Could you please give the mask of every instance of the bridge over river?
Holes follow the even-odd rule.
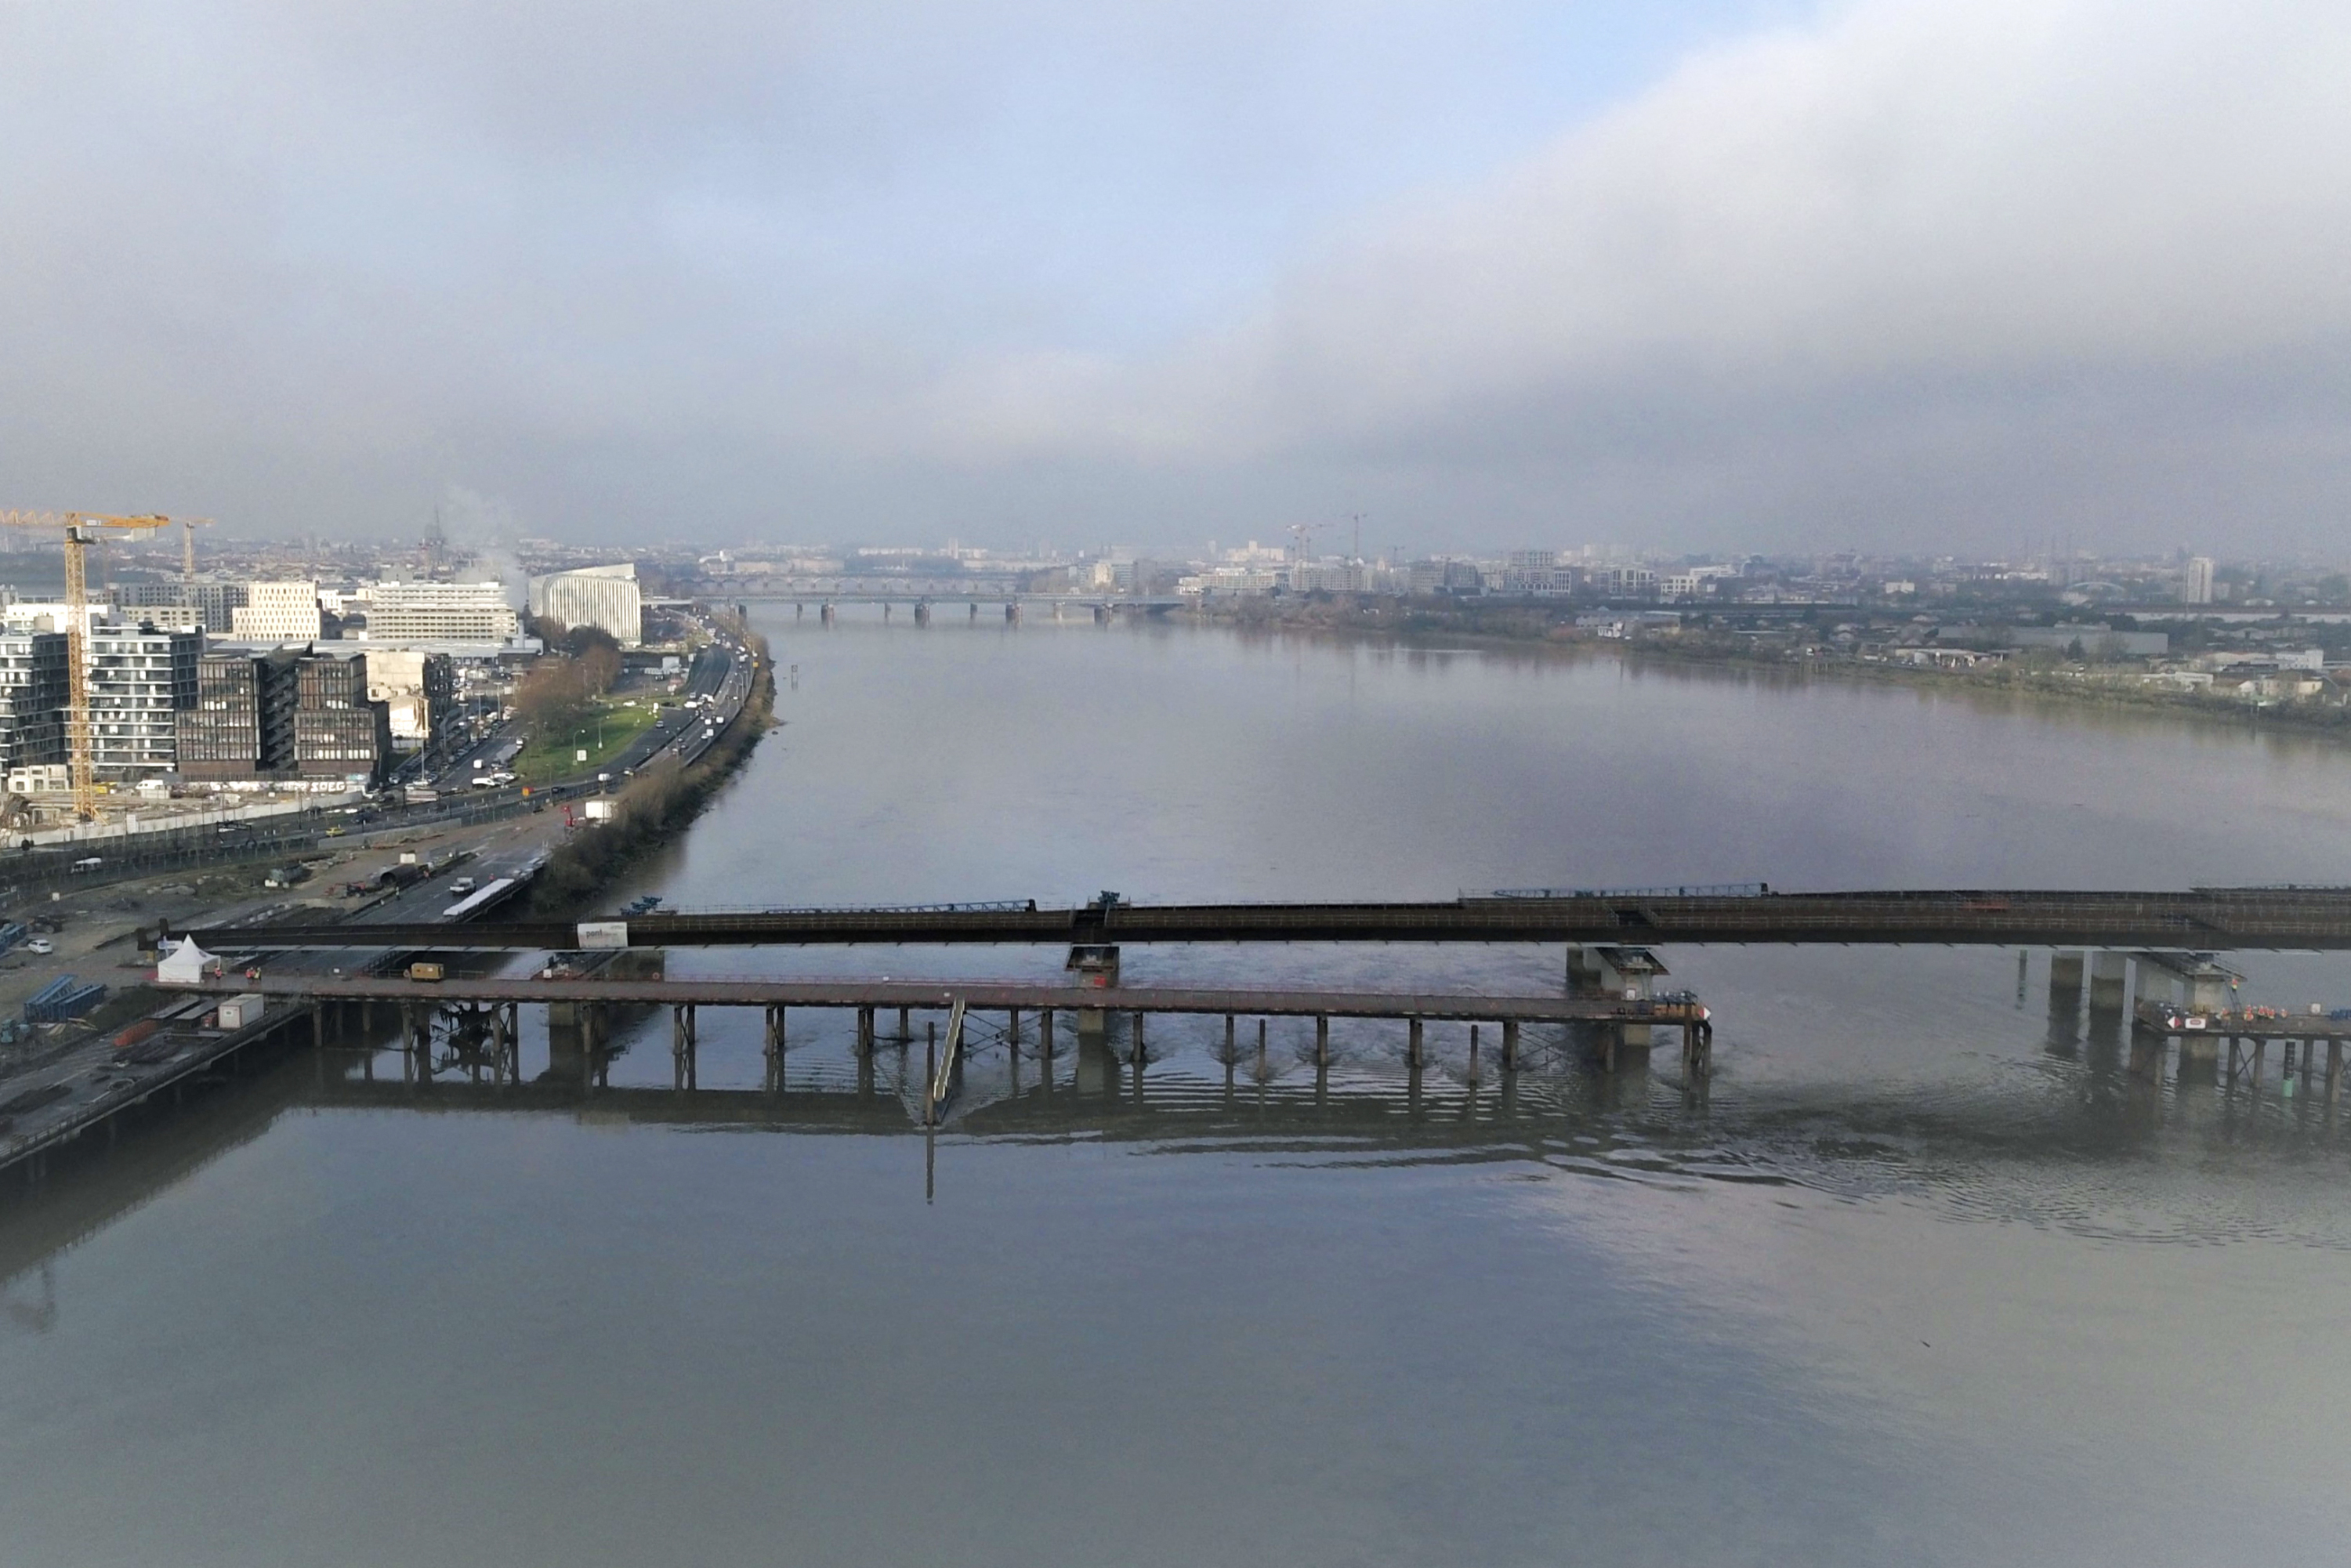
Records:
[[[1780,893],[1754,890],[1537,890],[1436,902],[1138,904],[1110,897],[1080,906],[1041,907],[1033,902],[874,908],[758,909],[654,913],[621,920],[348,925],[277,924],[188,930],[209,951],[392,946],[444,951],[554,950],[608,946],[1065,944],[1072,947],[1178,943],[1352,942],[1427,943],[1970,945],[2216,952],[2247,950],[2351,950],[2351,887],[2202,888],[2179,891],[1949,890]]]

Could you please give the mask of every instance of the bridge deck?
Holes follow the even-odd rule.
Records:
[[[2351,950],[2351,888],[2254,888],[2153,892],[1962,890],[1656,896],[1635,894],[1470,898],[1437,903],[940,907],[662,913],[627,921],[627,944],[645,947],[710,946],[1231,943],[1290,942],[1723,944],[1929,944],[2186,949]],[[472,923],[460,931],[438,925],[266,925],[197,929],[188,934],[213,951],[369,946],[455,950],[554,950],[583,945],[571,922]]]
[[[606,979],[453,978],[442,982],[413,981],[401,977],[265,976],[252,981],[229,977],[183,989],[327,1000],[362,999],[443,1005],[567,1002],[634,1006],[711,1006],[946,1009],[957,998],[979,1010],[1083,1010],[1515,1022],[1703,1022],[1707,1010],[1696,1002],[1575,998],[1562,996],[1133,987],[1113,988],[1003,982],[796,981],[753,978]]]

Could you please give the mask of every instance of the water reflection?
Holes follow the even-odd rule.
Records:
[[[1530,1030],[1514,1067],[1462,1028],[1344,1025],[1320,1054],[1310,1022],[1188,1019],[1113,1020],[1098,1046],[980,1033],[937,1134],[922,1130],[925,1022],[861,1055],[847,1018],[797,1012],[778,1061],[754,1010],[704,1009],[684,1064],[668,1013],[465,1022],[403,1053],[392,1021],[220,1090],[0,1206],[0,1546],[24,1562],[645,1561],[1298,1563],[2312,1561],[2350,1528],[2328,1457],[2347,1377],[2334,1343],[2351,1243],[2342,1108],[2286,1086],[2280,1061],[2135,1074],[2119,987],[2030,958],[2021,1006],[2014,953],[1709,950],[1665,955],[1717,1011],[1719,1074],[1694,1093],[1670,1049],[1606,1075],[1565,1037]],[[1016,896],[1449,896],[1463,887],[1768,878],[1779,886],[2282,881],[2351,844],[2351,780],[2335,761],[2222,737],[2120,726],[2081,727],[1900,692],[1643,674],[1593,662],[1041,625],[987,635],[855,612],[778,652],[801,670],[778,733],[689,840],[628,887],[700,905]],[[1563,983],[1558,949],[1131,953],[1134,981],[1527,991]],[[1035,977],[1061,953],[769,955],[779,972]],[[2340,992],[2341,959],[2254,956],[2247,994],[2299,1007]]]

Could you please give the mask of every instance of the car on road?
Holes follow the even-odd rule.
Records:
[[[456,878],[449,885],[448,892],[454,895],[462,895],[468,894],[475,891],[477,883],[475,878],[468,876]]]

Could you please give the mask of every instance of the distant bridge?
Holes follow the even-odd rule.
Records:
[[[1011,904],[886,908],[821,908],[653,913],[612,922],[530,921],[469,924],[262,925],[185,929],[210,951],[357,947],[477,951],[737,946],[1066,944],[1073,947],[1130,944],[1311,942],[1452,943],[1960,945],[2189,950],[2351,950],[2351,887],[2252,887],[2161,892],[1983,890],[1834,892],[1541,892],[1425,903],[1134,904],[1113,900],[1065,908]]]

